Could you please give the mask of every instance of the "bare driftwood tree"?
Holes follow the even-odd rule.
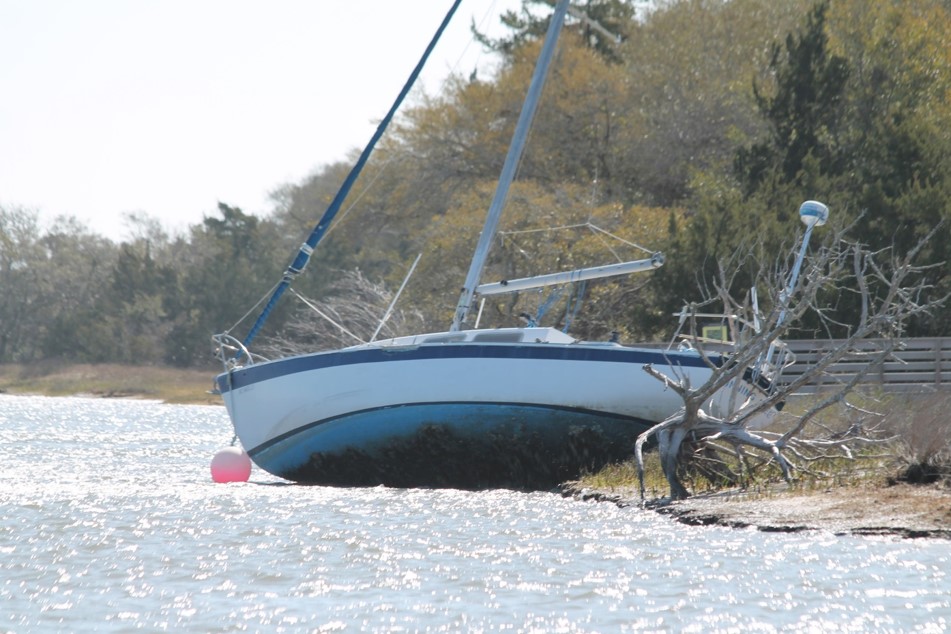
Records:
[[[417,311],[391,310],[394,293],[381,284],[367,280],[360,269],[337,273],[337,279],[328,290],[325,299],[319,301],[307,298],[292,291],[302,304],[288,322],[283,330],[262,344],[259,349],[263,355],[269,357],[287,356],[365,343],[374,338],[386,338],[407,330],[417,328],[422,324],[423,318]]]
[[[803,434],[809,424],[818,425],[817,414],[836,404],[851,408],[846,398],[876,364],[888,359],[900,345],[904,325],[913,317],[926,313],[943,303],[945,298],[929,298],[926,268],[914,264],[915,257],[934,232],[927,236],[908,254],[894,254],[890,248],[875,251],[847,239],[848,227],[828,236],[803,262],[802,275],[790,283],[791,257],[756,272],[755,287],[766,291],[763,304],[772,307],[762,315],[751,292],[738,300],[730,294],[738,273],[752,256],[752,248],[720,264],[717,279],[702,291],[705,301],[686,307],[683,315],[685,336],[710,367],[713,375],[701,386],[691,385],[686,375],[668,375],[648,365],[643,369],[682,397],[684,409],[639,435],[635,448],[642,500],[644,496],[643,446],[651,438],[656,439],[662,467],[674,500],[690,495],[679,477],[683,469],[693,467],[738,481],[739,477],[728,464],[739,465],[747,474],[767,464],[776,463],[788,482],[796,470],[805,470],[810,461],[834,455],[851,459],[857,446],[877,441],[857,424],[846,432],[826,428]],[[740,402],[724,417],[716,417],[708,410],[711,397],[720,390],[739,384],[745,373],[758,373],[768,359],[782,366],[784,349],[781,338],[809,316],[829,335],[846,332],[847,336],[824,349],[813,365],[788,383],[775,383],[765,400]],[[765,427],[762,419],[804,386],[825,377],[828,368],[847,356],[866,355],[865,369],[825,391],[799,416],[780,414]],[[711,353],[724,349],[698,336],[698,318],[710,305],[717,305],[746,325],[720,365]],[[850,294],[856,296],[858,309],[849,323],[834,321],[825,301]],[[856,343],[866,340],[858,352]]]

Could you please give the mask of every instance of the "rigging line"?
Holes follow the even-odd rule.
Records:
[[[268,297],[272,295],[276,288],[280,285],[280,280],[269,289],[261,297],[249,310],[232,325],[229,329],[225,330],[225,334],[229,334],[255,311],[261,304],[265,302]]]
[[[406,160],[406,156],[399,156],[395,153],[383,163],[369,182],[358,192],[353,200],[343,211],[334,224],[327,229],[325,237],[333,233],[354,209],[361,199],[365,197],[394,161],[399,163]],[[463,58],[474,41],[474,37],[470,37],[462,51],[450,68],[450,77],[458,71]],[[496,2],[492,2],[480,19],[477,28],[482,29],[490,16],[498,13],[495,9]]]
[[[366,185],[361,188],[354,196],[353,200],[346,206],[333,224],[327,230],[324,235],[325,238],[335,231],[338,227],[354,209],[361,199],[367,195],[373,188],[376,182],[387,172],[388,168],[394,161],[401,162],[405,160],[405,157],[398,157],[394,155],[382,163]],[[296,215],[292,217],[299,222],[304,221]]]
[[[499,235],[515,235],[525,233],[530,233],[549,232],[570,229],[587,227],[591,223],[577,223],[579,224],[565,225],[561,226],[535,229],[514,230],[498,231]]]
[[[513,239],[509,236],[499,235],[500,247],[504,248],[506,241],[511,244],[514,249],[515,253],[523,256],[526,260],[530,261],[534,260],[531,254],[530,254],[524,249]]]
[[[393,297],[384,315],[380,321],[370,340],[371,343],[374,342],[389,318],[391,316],[397,302],[410,279],[423,255],[422,251],[417,256],[410,268],[398,290]]]
[[[437,234],[448,221],[451,215],[448,209],[443,213],[439,214],[435,223],[431,224],[424,235],[423,244],[431,246],[425,247],[427,254],[438,253],[438,249],[432,246],[432,241],[428,238]],[[476,28],[481,32],[482,28],[490,17],[498,14],[496,7],[499,0],[494,0],[482,15]],[[452,67],[451,73],[456,72],[465,53],[475,40],[474,37],[470,37],[463,51]],[[517,179],[521,166],[521,157],[514,168],[513,181]],[[530,126],[526,132],[526,138],[530,137],[534,126]],[[532,259],[527,253],[522,253],[526,258]],[[516,243],[515,248],[522,251]],[[484,298],[482,301],[484,305]]]
[[[481,33],[486,23],[489,19],[490,15],[497,15],[498,13],[496,6],[498,4],[497,0],[493,0],[486,9],[475,28],[479,32]],[[470,37],[463,49],[453,64],[450,70],[450,75],[453,75],[458,70],[463,58],[475,40],[475,37]],[[483,52],[480,45],[480,49],[477,60],[482,57]]]
[[[498,234],[503,241],[506,237],[519,251],[523,251],[511,237],[515,235],[558,231],[582,228],[588,228],[614,256],[620,263],[623,259],[604,239],[605,235],[623,244],[640,250],[652,255],[654,251],[632,242],[624,239],[588,221],[589,222],[552,227],[533,229],[499,231]]]
[[[497,234],[501,244],[503,247],[507,239],[513,246],[516,252],[524,257],[529,261],[533,261],[533,257],[514,240],[511,236],[523,234],[546,232],[551,232],[568,229],[572,229],[585,227],[588,223],[579,223],[581,224],[566,225],[554,227],[535,229],[500,231]]]
[[[366,344],[367,342],[347,329],[332,318],[323,312],[314,304],[302,295],[292,288],[291,287],[290,292],[318,315],[327,321],[339,330],[353,338],[362,344]]]
[[[588,223],[589,229],[592,233],[604,247],[614,255],[618,262],[621,262],[622,260],[620,256],[611,245],[607,241],[603,234],[599,233],[592,228],[594,226]]]
[[[455,0],[396,99],[379,125],[332,201],[306,240],[301,246],[292,263],[287,267],[281,280],[242,343],[247,348],[264,324],[280,298],[295,277],[301,273],[306,266],[314,249],[321,240],[343,204],[343,202],[366,163],[375,146],[420,74],[425,63],[462,0]]]
[[[339,217],[327,230],[323,237],[329,236],[347,217],[354,209],[361,199],[367,195],[374,185],[382,176],[393,161],[398,160],[395,156],[386,160],[380,167],[365,186],[357,193],[352,201],[348,204]]]
[[[588,225],[594,231],[600,232],[627,245],[641,250],[649,254],[655,253],[653,251],[635,243],[624,239],[616,235],[589,222]]]
[[[653,253],[654,251],[620,237],[596,225],[589,221],[587,222],[543,228],[499,231],[499,235],[512,235],[532,233],[549,232],[571,229],[582,228],[588,228],[594,232],[598,232],[608,236],[624,244],[641,250],[647,253]]]
[[[423,246],[424,253],[428,256],[439,253],[439,249],[433,246],[432,236],[439,234],[451,215],[448,209],[444,209],[428,226],[426,230],[422,233],[419,241]],[[481,32],[489,19],[493,16],[500,15],[497,6],[499,0],[493,0],[486,9],[475,28]],[[449,76],[453,75],[457,72],[466,53],[475,41],[474,36],[470,36],[460,54],[452,65]],[[395,156],[389,161],[396,160],[402,162],[413,157],[401,156]],[[449,83],[448,79],[442,85]],[[480,44],[480,57],[482,56]]]

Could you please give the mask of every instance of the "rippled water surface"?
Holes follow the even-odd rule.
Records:
[[[947,541],[835,536],[820,533],[792,535],[682,526],[648,511],[564,499],[555,494],[304,487],[285,484],[256,469],[249,483],[221,485],[211,482],[209,466],[213,454],[232,440],[224,408],[168,405],[131,401],[0,396],[0,631],[400,631],[610,632],[615,631],[946,631],[951,623],[951,546]]]

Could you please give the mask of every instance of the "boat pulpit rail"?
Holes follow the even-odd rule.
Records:
[[[266,361],[269,360],[259,355],[253,354],[249,351],[242,341],[227,333],[217,334],[212,336],[215,357],[221,361],[226,371],[245,365],[251,365],[258,361]],[[243,364],[242,360],[247,360]]]

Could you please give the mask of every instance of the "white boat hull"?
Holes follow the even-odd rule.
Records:
[[[281,478],[304,483],[357,486],[547,489],[607,464],[629,458],[637,435],[682,407],[681,399],[641,369],[648,362],[658,369],[686,373],[694,386],[702,383],[710,372],[694,352],[674,352],[609,344],[483,343],[467,342],[396,346],[367,346],[295,357],[248,366],[217,376],[217,382],[241,442],[257,465]]]
[[[300,356],[230,369],[216,379],[237,434],[252,459],[263,469],[289,480],[319,484],[538,489],[551,488],[584,472],[630,456],[638,434],[677,411],[683,405],[678,395],[642,370],[647,363],[670,376],[701,386],[712,371],[694,350],[678,352],[578,342],[554,329],[536,328],[463,331],[476,294],[493,294],[655,268],[664,261],[659,252],[645,260],[479,285],[505,202],[529,132],[561,26],[568,9],[568,0],[560,0],[552,15],[547,33],[454,314],[450,332],[397,338],[338,351]],[[381,132],[382,125],[274,290],[247,336],[240,343],[226,333],[215,337],[227,367],[249,358],[247,348],[280,296],[299,273],[329,226]],[[760,389],[750,384],[734,385],[741,398]],[[714,415],[730,397],[717,396],[711,406]],[[389,119],[408,88],[408,83],[384,121]],[[227,360],[226,349],[236,343],[235,356]]]

